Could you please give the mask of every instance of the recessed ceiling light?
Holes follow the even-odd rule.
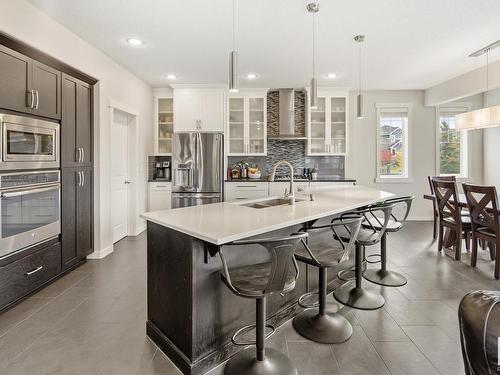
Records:
[[[327,76],[329,79],[335,79],[337,76],[337,74],[335,73],[328,73]]]
[[[174,80],[178,77],[174,74],[167,74],[166,78],[170,80]]]
[[[247,79],[252,80],[257,78],[257,74],[253,73],[248,73],[246,76]]]
[[[129,38],[128,37],[127,42],[130,44],[134,46],[138,46],[143,44],[145,43],[141,40],[136,38]]]

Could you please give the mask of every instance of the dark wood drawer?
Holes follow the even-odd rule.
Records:
[[[49,245],[23,258],[17,260],[0,268],[0,310],[15,301],[41,286],[61,272],[61,248],[60,241]]]

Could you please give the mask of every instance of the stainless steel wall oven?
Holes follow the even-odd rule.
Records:
[[[4,173],[0,174],[0,258],[7,256],[22,249],[56,236],[61,233],[60,209],[61,199],[60,170],[47,171]]]

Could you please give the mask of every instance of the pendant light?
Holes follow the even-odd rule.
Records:
[[[494,48],[500,46],[500,40],[499,40],[469,55],[469,57],[477,57],[486,54],[486,89],[484,97],[485,103],[484,108],[459,114],[455,116],[456,122],[456,129],[461,130],[469,130],[500,126],[500,105],[489,107],[488,106],[489,76],[489,52]]]
[[[362,88],[361,81],[362,83],[362,61],[361,46],[362,44],[365,40],[365,35],[357,35],[354,37],[354,41],[358,43],[359,48],[358,55],[358,71],[359,89],[357,97],[357,119],[362,119],[364,118],[363,109],[363,99],[361,90]]]
[[[237,0],[232,0],[232,50],[229,56],[229,92],[238,92],[239,90],[238,64],[238,54],[235,48],[235,1]]]
[[[307,11],[312,14],[312,20],[313,18],[312,27],[313,25],[312,32],[312,45],[313,49],[312,58],[312,76],[310,84],[310,108],[315,110],[318,106],[318,91],[316,75],[315,68],[315,15],[319,10],[319,3],[309,3],[307,6]]]

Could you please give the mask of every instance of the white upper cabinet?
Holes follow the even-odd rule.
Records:
[[[154,106],[155,110],[154,147],[154,155],[165,156],[171,155],[172,149],[172,137],[174,126],[173,98],[171,93],[156,93]]]
[[[267,154],[267,89],[261,91],[247,92],[243,91],[236,94],[230,94],[228,100],[228,128],[226,134],[227,155],[232,156],[263,156]]]
[[[310,109],[309,107],[307,125],[307,155],[347,155],[348,135],[348,97],[347,92],[337,92],[325,90],[320,90],[318,94],[318,108]]]
[[[224,112],[225,96],[224,89],[220,88],[180,88],[174,87],[174,111],[176,118],[175,123],[174,132],[224,132]]]

